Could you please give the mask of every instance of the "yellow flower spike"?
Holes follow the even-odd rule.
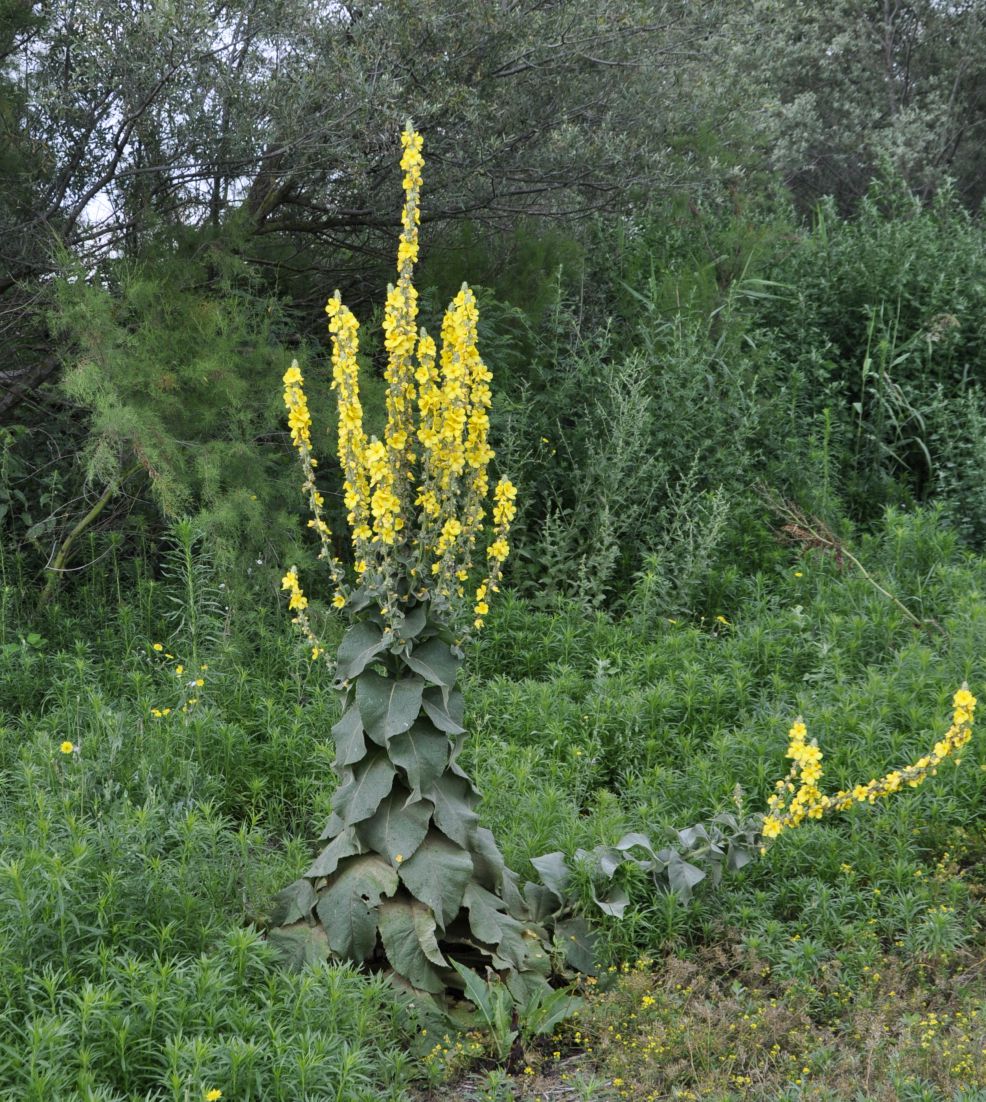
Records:
[[[976,700],[965,685],[954,693],[952,722],[946,735],[935,744],[931,753],[923,756],[911,765],[890,771],[886,775],[838,792],[834,797],[824,796],[818,787],[822,774],[822,754],[818,747],[804,742],[808,732],[799,718],[788,731],[790,741],[787,755],[793,762],[787,781],[777,781],[775,794],[768,799],[769,812],[761,825],[764,839],[774,839],[784,830],[798,826],[806,819],[818,819],[831,812],[847,810],[855,804],[871,804],[901,790],[902,786],[917,787],[929,777],[937,775],[937,766],[950,757],[954,757],[957,765],[961,759],[957,755],[971,738]],[[790,793],[790,802],[780,793]],[[800,783],[795,790],[794,780]]]

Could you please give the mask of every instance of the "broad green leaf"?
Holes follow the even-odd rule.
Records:
[[[411,859],[401,864],[399,870],[400,877],[413,896],[430,907],[443,931],[458,913],[466,886],[473,875],[472,860],[468,852],[452,842],[437,830],[432,828]]]
[[[384,799],[372,817],[360,823],[357,829],[361,838],[377,853],[386,855],[395,866],[411,858],[426,836],[433,806],[426,800],[407,804],[408,794],[401,785],[395,785],[388,797]]]
[[[338,649],[336,675],[338,681],[349,681],[361,674],[369,663],[386,648],[383,631],[376,625],[364,620],[350,627],[345,633]]]
[[[435,931],[435,920],[427,907],[417,901],[397,898],[386,901],[379,909],[379,924],[382,941],[389,961],[396,971],[416,988],[437,994],[444,992],[446,986],[436,970],[435,965],[448,966],[438,947]]]
[[[465,992],[470,1001],[474,1004],[488,1026],[492,1026],[494,1022],[493,1006],[489,986],[477,974],[453,959],[452,965],[463,981]]]
[[[450,689],[454,686],[460,663],[453,655],[450,647],[440,640],[433,638],[405,654],[405,663],[432,685]]]
[[[426,721],[418,721],[408,731],[394,737],[388,747],[390,757],[393,763],[404,770],[409,786],[413,792],[419,793],[422,788],[429,787],[442,775],[448,761],[449,748],[448,737]]]
[[[468,782],[447,773],[434,784],[423,791],[424,796],[434,804],[434,821],[447,836],[465,848],[470,848],[472,834],[478,821],[478,816],[472,807],[472,789]]]
[[[585,920],[576,916],[556,922],[554,929],[555,938],[563,946],[565,958],[568,964],[576,970],[588,975],[595,974],[596,968],[595,938]]]
[[[336,767],[343,767],[353,765],[364,757],[367,750],[359,708],[353,703],[332,729],[337,754]]]
[[[320,842],[333,838],[343,830],[345,825],[341,817],[334,811],[330,815],[325,827],[319,837]]]
[[[421,709],[424,682],[418,676],[407,678],[384,678],[372,671],[365,671],[357,683],[357,702],[365,731],[374,742],[385,748],[391,738],[408,730],[417,718]]]
[[[469,883],[463,896],[463,906],[469,910],[469,924],[473,934],[480,941],[497,947],[502,937],[501,920],[504,916],[502,912],[503,904],[498,898],[475,883]]]
[[[559,850],[536,858],[531,859],[531,863],[537,871],[543,883],[561,899],[565,898],[571,877],[571,873],[566,863],[564,854]]]
[[[289,926],[272,929],[268,935],[268,942],[275,948],[286,967],[299,970],[308,965],[317,964],[326,960],[329,955],[329,947],[325,932],[319,926],[311,926],[302,921]]]
[[[392,896],[398,889],[398,876],[388,863],[374,853],[349,859],[320,894],[315,910],[325,929],[332,952],[343,959],[362,961],[369,957],[375,945],[380,898]]]
[[[593,892],[593,898],[599,908],[603,913],[613,917],[622,918],[630,899],[622,887],[614,887],[607,896],[601,899]]]
[[[334,837],[328,846],[326,846],[305,873],[305,877],[315,879],[332,875],[339,863],[345,858],[359,854],[363,850],[353,828],[347,828]]]
[[[705,873],[700,869],[684,860],[673,851],[668,863],[667,873],[671,890],[679,894],[687,901],[690,897],[692,888],[698,883],[705,878]]]
[[[373,755],[363,759],[353,770],[351,778],[336,790],[332,798],[333,807],[347,827],[371,816],[392,787],[395,771],[386,754],[376,750]]]
[[[398,642],[403,643],[416,638],[427,624],[427,608],[423,605],[417,605],[406,613],[402,622],[396,631]]]
[[[465,730],[461,723],[462,717],[461,711],[455,706],[457,699],[461,704],[461,694],[453,691],[450,695],[447,703],[443,697],[443,690],[439,687],[431,687],[424,690],[421,702],[425,712],[438,729],[452,735],[464,734]],[[455,718],[458,710],[458,719]]]
[[[474,832],[471,846],[477,879],[482,886],[494,892],[499,892],[503,883],[505,862],[492,834],[487,828],[478,827]]]
[[[307,917],[316,901],[316,894],[309,880],[300,878],[281,890],[275,897],[270,920],[273,927],[287,926]]]

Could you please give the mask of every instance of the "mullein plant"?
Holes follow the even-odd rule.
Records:
[[[455,687],[467,638],[482,628],[509,552],[509,529],[516,512],[516,488],[504,477],[491,490],[489,467],[495,455],[488,443],[491,375],[477,351],[478,309],[474,293],[464,284],[445,313],[439,345],[417,322],[418,307],[412,274],[417,256],[423,159],[421,135],[408,126],[401,138],[404,199],[395,284],[388,289],[383,325],[386,349],[386,422],[382,439],[367,435],[360,398],[358,363],[359,322],[335,292],[326,308],[332,344],[332,385],[338,400],[338,446],[353,565],[348,569],[336,554],[317,483],[309,412],[299,365],[293,363],[283,378],[292,441],[301,460],[312,520],[334,588],[331,604],[351,621],[334,658],[343,713],[333,728],[339,783],[322,839],[325,847],[302,877],[279,894],[272,920],[271,938],[294,963],[331,956],[389,970],[408,988],[437,995],[463,985],[460,967],[496,971],[521,999],[550,972],[546,930],[536,922],[490,832],[478,824],[478,793],[458,761],[464,737],[462,693]],[[313,629],[296,568],[291,567],[282,580],[296,621],[316,660],[325,653]]]
[[[294,362],[282,379],[292,441],[300,457],[311,518],[333,585],[331,604],[351,621],[332,660],[316,636],[295,566],[282,579],[294,620],[317,658],[333,663],[342,709],[333,733],[338,781],[320,853],[303,875],[279,894],[271,918],[270,939],[293,965],[333,957],[389,971],[396,983],[441,999],[451,989],[480,998],[477,974],[501,978],[518,1004],[542,997],[553,962],[590,972],[594,966],[592,936],[577,912],[576,871],[560,851],[531,859],[541,882],[523,882],[508,869],[491,833],[478,824],[478,793],[458,761],[465,736],[462,693],[455,687],[466,641],[482,628],[509,552],[509,529],[516,512],[516,488],[504,477],[489,492],[491,376],[477,350],[478,309],[474,293],[464,284],[443,317],[440,346],[418,325],[413,270],[417,259],[423,138],[409,126],[402,135],[404,203],[395,284],[388,289],[383,325],[387,355],[384,439],[366,434],[359,390],[358,321],[335,293],[326,306],[332,343],[332,385],[338,400],[338,447],[353,563],[347,568],[335,552],[320,492],[302,371]],[[721,813],[707,822],[672,832],[661,849],[639,832],[573,856],[600,911],[619,918],[630,901],[619,880],[628,864],[651,877],[656,890],[687,896],[698,882],[741,868],[781,833],[809,821],[916,786],[969,743],[976,700],[964,685],[955,695],[952,726],[929,755],[884,777],[826,797],[819,788],[822,755],[799,719],[790,730],[791,773],[777,784],[766,814]]]

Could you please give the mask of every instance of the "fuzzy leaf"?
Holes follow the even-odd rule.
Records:
[[[472,849],[477,879],[482,886],[494,892],[500,892],[504,877],[505,862],[492,834],[487,828],[479,827],[474,831]]]
[[[376,751],[373,755],[360,762],[353,771],[352,777],[337,789],[333,796],[333,806],[347,827],[371,816],[392,787],[395,771],[386,754]]]
[[[410,859],[426,836],[431,818],[432,805],[427,800],[407,804],[407,792],[397,784],[379,806],[372,817],[360,823],[357,829],[361,838],[377,853],[386,855],[396,867],[403,861]]]
[[[364,757],[367,750],[359,708],[353,703],[346,711],[342,717],[332,728],[337,753],[336,762],[337,768],[353,765]]]
[[[338,681],[351,680],[361,674],[369,663],[387,647],[383,632],[377,625],[364,620],[350,627],[345,633],[338,649],[336,675]]]
[[[400,878],[414,897],[431,907],[442,930],[457,916],[465,889],[473,874],[473,864],[468,852],[452,842],[437,830],[432,829],[410,860],[402,863],[399,869]]]
[[[346,828],[334,838],[322,851],[305,873],[305,877],[312,879],[331,876],[343,859],[360,853],[362,849],[359,840],[352,828]]]
[[[425,721],[420,721],[413,724],[408,731],[394,737],[387,748],[392,762],[404,770],[411,790],[416,793],[435,783],[444,771],[448,761],[449,747],[447,736]]]
[[[427,611],[425,605],[417,605],[406,613],[402,623],[397,630],[398,642],[403,643],[414,639],[425,628],[427,621]]]
[[[270,920],[273,927],[286,926],[306,918],[316,901],[316,894],[310,882],[304,878],[300,878],[280,891],[275,898]]]
[[[396,971],[416,988],[437,994],[444,992],[446,986],[433,965],[448,967],[448,963],[440,952],[435,934],[435,919],[427,907],[416,901],[397,898],[386,901],[380,908],[379,917],[380,932],[387,958]]]
[[[478,816],[467,799],[472,793],[471,784],[447,773],[432,786],[424,791],[424,795],[434,804],[434,820],[438,827],[450,838],[464,848],[471,848],[472,833],[478,821]]]
[[[681,895],[686,900],[690,898],[692,888],[705,877],[705,873],[695,866],[685,861],[676,853],[672,851],[668,861],[667,873],[671,890]]]
[[[325,932],[319,926],[311,926],[303,922],[299,922],[292,925],[272,929],[268,935],[268,941],[277,951],[285,967],[299,970],[307,965],[317,964],[326,960],[329,955],[329,947]]]
[[[503,917],[501,900],[475,883],[469,883],[464,894],[463,905],[469,912],[469,924],[473,934],[479,941],[498,946],[503,936],[501,921]]]
[[[362,962],[369,957],[375,945],[380,898],[392,896],[398,889],[398,876],[387,862],[374,853],[351,859],[341,866],[335,877],[320,894],[316,911],[325,929],[332,952],[343,959]]]
[[[555,924],[554,933],[557,940],[564,948],[565,959],[572,968],[584,974],[596,974],[595,938],[587,923],[579,916],[561,920]]]
[[[564,899],[571,877],[571,873],[566,863],[564,854],[559,850],[536,858],[531,859],[531,863],[537,871],[544,885],[557,895],[560,899]]]
[[[414,671],[419,674],[429,683],[449,690],[454,686],[460,663],[453,655],[450,646],[437,639],[433,638],[405,655],[405,662]]]
[[[391,738],[409,729],[421,711],[423,682],[418,676],[407,678],[384,678],[372,671],[366,671],[357,682],[356,698],[365,731],[372,740],[384,748]]]
[[[425,690],[422,697],[422,705],[425,712],[438,729],[452,735],[464,734],[465,730],[462,724],[461,693],[455,692],[450,693],[447,703],[443,696],[443,690],[439,687],[430,687]]]

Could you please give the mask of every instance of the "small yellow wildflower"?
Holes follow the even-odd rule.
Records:
[[[322,652],[322,648],[318,646],[313,646],[311,653],[311,657],[312,661],[317,660]]]
[[[157,652],[162,652],[164,648],[162,644],[157,642],[152,645],[152,649]]]
[[[199,678],[194,681],[195,687],[203,687],[205,683],[204,679]]]
[[[223,1093],[219,1088],[214,1088],[207,1092],[204,1097],[206,1102],[219,1102],[217,1101],[223,1097]]]
[[[184,666],[180,664],[175,667],[175,673],[179,676],[183,674],[184,670]]]
[[[73,742],[65,740],[61,743],[59,748],[61,753],[65,754],[69,754],[73,752],[75,748]]]
[[[346,603],[345,597],[341,594],[336,594],[333,598],[332,603],[334,608],[340,609],[344,608]]]

